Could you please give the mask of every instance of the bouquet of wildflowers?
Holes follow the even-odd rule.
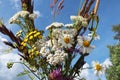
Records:
[[[21,0],[22,10],[18,12],[10,18],[9,23],[12,24],[16,24],[20,26],[21,30],[19,31],[15,34],[10,30],[8,30],[4,24],[0,20],[0,32],[8,36],[11,40],[12,41],[8,41],[4,40],[3,42],[7,45],[14,49],[16,49],[20,52],[17,54],[21,56],[21,62],[12,62],[8,63],[7,67],[10,68],[12,67],[13,63],[18,63],[23,64],[27,68],[29,68],[20,74],[28,74],[32,73],[37,79],[42,80],[73,80],[76,78],[76,74],[78,77],[80,72],[83,68],[84,63],[85,64],[84,58],[90,54],[92,50],[96,47],[92,45],[92,41],[99,39],[99,36],[96,31],[98,26],[99,19],[97,13],[97,12],[99,5],[99,1],[101,0],[96,0],[96,2],[95,7],[91,11],[91,7],[95,0],[84,0],[84,3],[81,10],[79,10],[78,15],[74,15],[70,16],[71,22],[71,24],[66,24],[58,22],[54,22],[46,27],[46,30],[48,30],[48,35],[44,37],[44,32],[45,31],[36,29],[34,23],[35,18],[37,18],[37,14],[33,13],[34,8],[32,0]],[[54,18],[57,16],[64,7],[63,4],[64,0],[51,0],[50,8],[52,8],[52,13]],[[102,73],[103,68],[101,64],[95,62],[93,68],[96,70],[96,74]],[[78,57],[77,61],[73,63],[73,60],[77,57]],[[71,64],[75,63],[74,64],[74,65]]]

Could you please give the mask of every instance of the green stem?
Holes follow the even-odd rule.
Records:
[[[29,75],[31,74],[27,74],[30,79],[33,80],[35,80]],[[25,71],[24,65],[23,68]]]
[[[79,69],[84,65],[79,66],[77,65],[80,65],[81,62],[84,61],[84,55],[81,55],[81,56],[74,66],[70,72],[70,76],[72,76],[75,70],[75,74],[76,74],[78,69]],[[74,77],[74,76],[73,75],[73,77]]]
[[[39,76],[34,73],[27,65],[21,62],[12,62],[15,63],[19,63],[24,65],[35,77],[39,79],[37,80],[41,80]]]
[[[98,23],[97,23],[93,34],[92,37],[91,41],[90,39],[90,45],[93,40],[94,38],[94,36],[96,33],[96,31],[98,27]]]

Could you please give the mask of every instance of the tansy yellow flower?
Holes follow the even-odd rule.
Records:
[[[34,32],[31,32],[27,35],[31,36],[33,33]]]
[[[36,29],[34,32],[33,30],[33,33],[37,33]]]
[[[35,34],[34,33],[34,37],[37,37],[39,35]]]
[[[26,44],[25,42],[23,45],[24,47],[28,45]]]
[[[23,42],[20,44],[23,45],[25,43]]]
[[[33,36],[30,36],[29,39],[32,40],[33,38]]]
[[[40,54],[39,51],[37,51],[34,53],[38,56]]]
[[[37,32],[36,34],[37,36],[40,35],[40,32]]]
[[[28,38],[26,38],[25,37],[24,42],[27,42],[28,40]]]

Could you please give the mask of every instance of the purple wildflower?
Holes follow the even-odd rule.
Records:
[[[57,70],[53,70],[52,74],[51,72],[50,74],[49,77],[50,75],[50,80],[64,80],[61,72],[60,69],[55,69]]]

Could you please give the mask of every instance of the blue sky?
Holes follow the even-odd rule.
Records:
[[[107,45],[110,45],[118,43],[113,39],[114,33],[112,31],[112,26],[120,23],[120,17],[119,19],[120,10],[120,0],[101,0],[100,6],[98,12],[98,13],[100,20],[99,26],[97,31],[101,38],[101,39],[94,42],[93,45],[97,46],[96,47],[91,54],[87,57],[86,58],[87,63],[91,64],[91,61],[96,60],[102,62],[106,59],[109,58],[109,48],[108,50]],[[0,0],[0,18],[3,18],[4,22],[8,28],[14,31],[14,33],[19,30],[19,27],[15,25],[10,25],[8,22],[9,18],[18,11],[21,10],[20,4],[19,0]],[[45,27],[53,22],[53,19],[51,14],[51,10],[49,6],[50,2],[50,0],[34,0],[35,2],[35,11],[39,11],[40,16],[35,21],[35,26],[39,29],[45,30]],[[64,7],[60,14],[57,16],[56,21],[61,22],[65,23],[63,24],[70,23],[71,23],[70,19],[70,15],[77,15],[79,5],[80,1],[81,0],[65,0],[64,5]],[[2,79],[1,75],[0,77],[0,80]],[[6,37],[4,36],[0,34],[1,36]],[[24,79],[23,79],[21,80],[26,80]],[[1,63],[1,58],[0,61]],[[1,70],[1,66],[0,68]]]

